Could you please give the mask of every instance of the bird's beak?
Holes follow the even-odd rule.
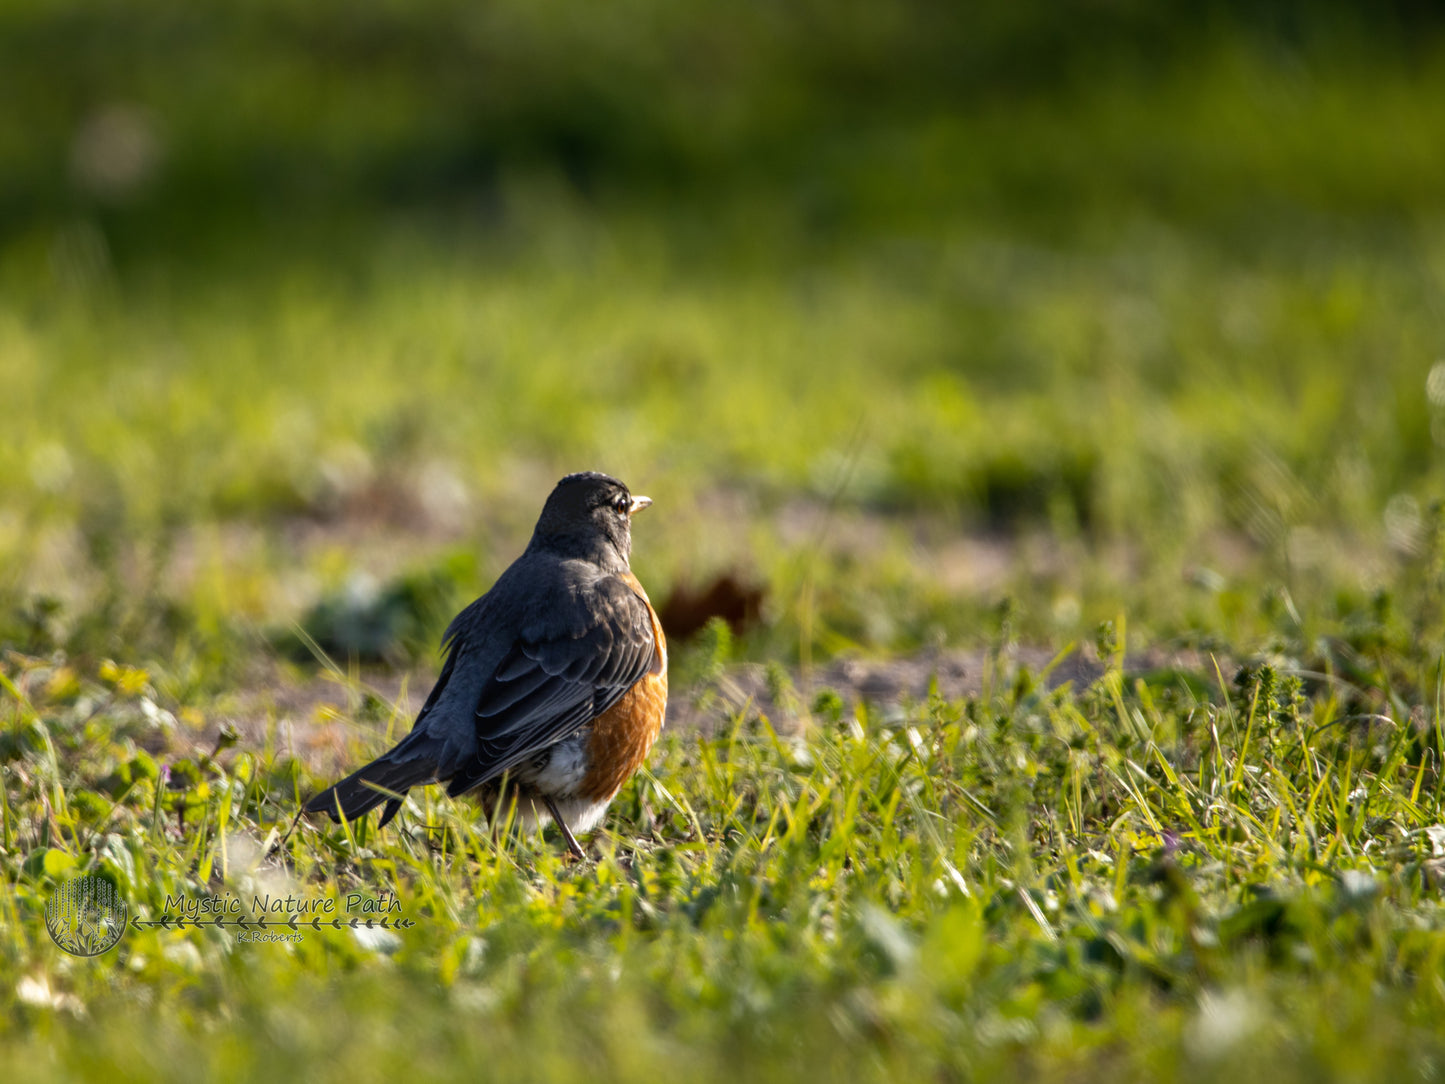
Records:
[[[653,502],[651,498],[646,496],[633,496],[628,515],[634,514],[650,506]]]

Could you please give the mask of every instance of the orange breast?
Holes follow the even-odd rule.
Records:
[[[666,641],[660,622],[649,604],[656,648],[653,670],[630,688],[617,703],[594,721],[588,744],[589,768],[579,790],[580,796],[590,801],[608,802],[643,762],[659,734],[664,722],[668,687]],[[646,602],[647,596],[636,578],[627,574],[628,583]]]

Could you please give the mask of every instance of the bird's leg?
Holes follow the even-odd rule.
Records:
[[[581,861],[586,859],[585,853],[579,844],[568,826],[561,816],[553,799],[550,795],[544,795],[544,801],[554,821],[562,833],[572,854]]]

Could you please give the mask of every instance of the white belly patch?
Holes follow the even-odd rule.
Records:
[[[591,731],[585,730],[552,746],[542,764],[526,763],[518,767],[514,774],[519,783],[551,796],[568,827],[575,833],[587,831],[600,820],[608,805],[607,801],[597,802],[582,798],[577,794],[587,770],[587,742]],[[535,825],[549,818],[545,803],[525,799],[519,803],[518,816],[524,824]]]

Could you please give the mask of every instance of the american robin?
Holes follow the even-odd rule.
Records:
[[[304,810],[354,820],[385,801],[382,827],[398,812],[409,787],[447,781],[449,796],[477,790],[489,819],[498,811],[505,774],[523,823],[542,823],[550,814],[576,857],[584,857],[574,835],[595,825],[612,799],[645,758],[663,726],[667,691],[667,653],[663,629],[646,593],[629,568],[631,515],[651,504],[650,498],[632,495],[623,483],[597,472],[564,476],[548,497],[528,547],[487,592],[455,617],[443,638],[446,662],[409,735],[391,750],[308,801]]]

